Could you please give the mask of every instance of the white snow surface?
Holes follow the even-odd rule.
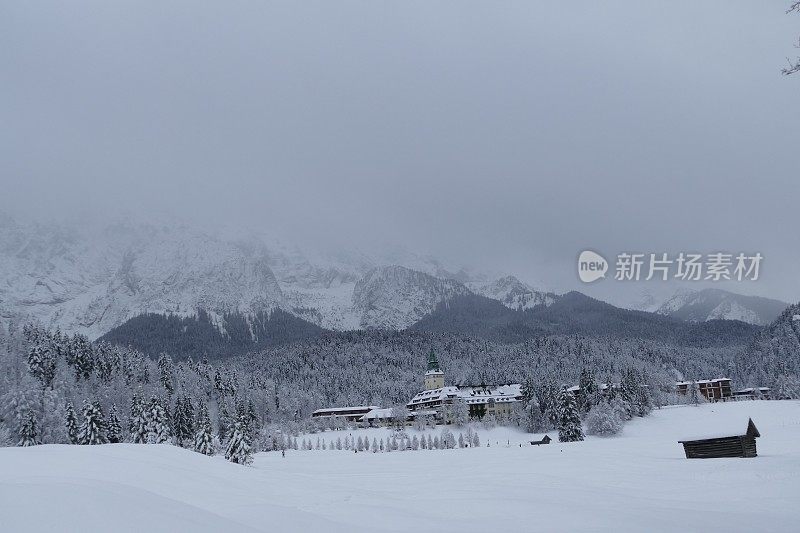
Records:
[[[800,401],[755,401],[666,408],[627,424],[620,437],[591,439],[578,443],[530,446],[527,441],[540,438],[504,428],[480,431],[482,448],[357,454],[346,451],[289,451],[283,459],[279,453],[258,453],[252,467],[243,467],[167,445],[42,446],[0,449],[0,530],[20,533],[46,531],[248,532],[252,531],[311,532],[433,532],[578,531],[659,532],[690,531],[705,523],[729,531],[795,532],[800,521],[800,446]],[[751,416],[763,435],[758,441],[759,458],[686,460],[678,441],[688,434],[746,420]],[[387,438],[389,429],[324,432],[310,437],[332,439],[348,435]]]

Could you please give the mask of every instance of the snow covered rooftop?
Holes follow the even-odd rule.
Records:
[[[697,380],[696,383],[699,384],[706,384],[724,382],[728,382],[733,381],[729,378],[716,378],[709,380]],[[690,385],[693,381],[681,381],[676,383],[676,385]]]
[[[335,407],[319,409],[315,410],[312,414],[312,416],[320,416],[340,414],[356,414],[360,412],[366,413],[372,410],[379,409],[379,406],[348,406],[344,407]]]
[[[393,408],[374,408],[364,415],[363,420],[380,420],[389,419],[393,417]]]
[[[449,386],[437,389],[422,391],[415,395],[407,405],[411,408],[432,403],[438,403],[460,399],[469,404],[474,404],[494,402],[503,403],[517,401],[521,394],[521,384],[507,384],[492,386]]]
[[[736,418],[724,419],[720,417],[715,417],[709,421],[707,428],[697,431],[689,432],[685,435],[681,435],[682,439],[678,442],[719,438],[735,436],[742,436],[747,433],[749,424],[752,420],[748,418]],[[753,429],[755,429],[756,436],[761,436],[753,423]]]

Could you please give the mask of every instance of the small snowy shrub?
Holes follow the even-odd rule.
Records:
[[[604,436],[612,436],[617,434],[623,428],[623,421],[615,410],[606,402],[601,402],[591,408],[587,416],[586,421],[587,432],[589,435]]]

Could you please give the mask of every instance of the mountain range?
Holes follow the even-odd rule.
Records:
[[[161,332],[175,331],[194,332],[181,342],[185,350],[195,342],[218,346],[221,354],[234,337],[240,349],[252,344],[260,346],[317,336],[326,331],[369,329],[440,331],[477,335],[508,342],[546,333],[573,333],[700,338],[719,327],[720,320],[735,320],[759,326],[768,324],[787,306],[782,302],[718,290],[682,291],[646,312],[619,308],[576,292],[561,295],[531,286],[510,275],[495,278],[429,257],[398,250],[379,254],[355,250],[309,251],[255,234],[229,239],[180,224],[123,222],[98,226],[22,224],[0,215],[0,320],[36,321],[46,326],[122,341],[146,327]],[[752,333],[751,328],[737,325],[733,338]],[[228,341],[217,340],[208,328],[216,329]]]
[[[761,326],[769,324],[788,306],[787,302],[756,296],[747,296],[718,289],[708,288],[697,291],[681,289],[660,305],[655,312],[664,315],[673,317],[692,322],[700,322],[718,319],[737,320]]]
[[[434,258],[396,251],[383,255],[341,250],[331,252],[307,251],[256,235],[228,240],[184,225],[122,222],[100,227],[21,224],[6,216],[0,218],[0,319],[37,322],[97,338],[138,315],[155,314],[193,317],[202,309],[213,323],[220,323],[224,314],[251,316],[280,309],[328,330],[376,329],[404,329],[452,297],[475,292],[493,297],[509,306],[522,308],[551,303],[555,295],[541,292],[510,276],[495,281],[446,266]]]

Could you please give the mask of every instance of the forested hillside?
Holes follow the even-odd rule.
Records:
[[[707,347],[736,346],[748,344],[762,328],[739,321],[717,320],[700,323],[690,323],[652,313],[623,309],[589,297],[579,292],[570,292],[560,297],[549,306],[540,306],[524,310],[513,310],[492,299],[475,295],[456,297],[438,306],[435,311],[422,319],[411,328],[416,331],[439,332],[467,334],[500,342],[521,342],[540,335],[555,334],[574,334],[625,339],[645,339],[684,346]]]
[[[758,335],[742,354],[741,358],[737,363],[737,373],[749,376],[757,383],[769,383],[780,396],[791,396],[794,389],[798,387],[798,378],[800,378],[800,304],[795,304],[784,310],[778,318]]]
[[[317,338],[327,331],[318,326],[279,309],[268,312],[260,312],[253,316],[246,316],[236,313],[222,315],[218,322],[214,322],[208,314],[201,309],[195,317],[183,317],[150,313],[135,317],[102,336],[98,341],[125,346],[130,346],[153,358],[164,352],[177,359],[190,358],[215,360],[240,355],[253,350]]]

